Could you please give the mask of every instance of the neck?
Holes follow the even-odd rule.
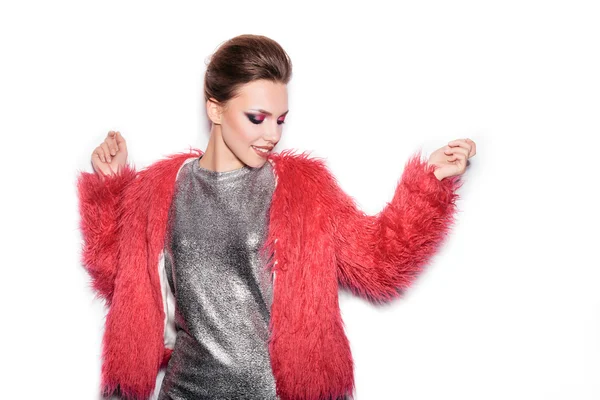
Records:
[[[200,167],[213,171],[224,172],[235,170],[241,168],[245,165],[236,157],[223,140],[222,136],[221,125],[212,124],[209,142],[205,151],[199,162]]]

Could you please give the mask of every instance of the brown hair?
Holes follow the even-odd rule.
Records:
[[[291,79],[292,71],[291,59],[281,46],[275,41],[265,36],[248,34],[243,34],[230,39],[223,43],[211,57],[205,73],[204,84],[204,91],[205,103],[210,97],[225,105],[231,99],[237,96],[240,86],[255,80],[264,79],[285,84]]]

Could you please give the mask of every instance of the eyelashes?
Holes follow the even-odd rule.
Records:
[[[250,121],[251,122],[254,124],[260,124],[265,120],[256,118],[256,115],[250,114],[246,114],[246,115]],[[281,125],[285,123],[285,121],[277,120],[278,125]]]

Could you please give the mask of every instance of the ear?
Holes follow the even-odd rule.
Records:
[[[206,103],[206,108],[208,117],[214,124],[219,125],[221,124],[221,116],[223,112],[223,107],[214,98],[210,98]]]

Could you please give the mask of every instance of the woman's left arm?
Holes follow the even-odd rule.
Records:
[[[423,161],[419,152],[412,156],[407,163],[392,199],[381,212],[374,216],[367,215],[356,206],[355,201],[340,188],[333,176],[329,174],[324,192],[331,211],[331,225],[339,282],[343,286],[348,288],[355,294],[374,301],[387,301],[397,297],[409,287],[448,233],[455,219],[457,190],[462,184],[460,177],[466,169],[467,159],[475,155],[475,143],[468,139],[459,139],[432,153],[428,162]]]

